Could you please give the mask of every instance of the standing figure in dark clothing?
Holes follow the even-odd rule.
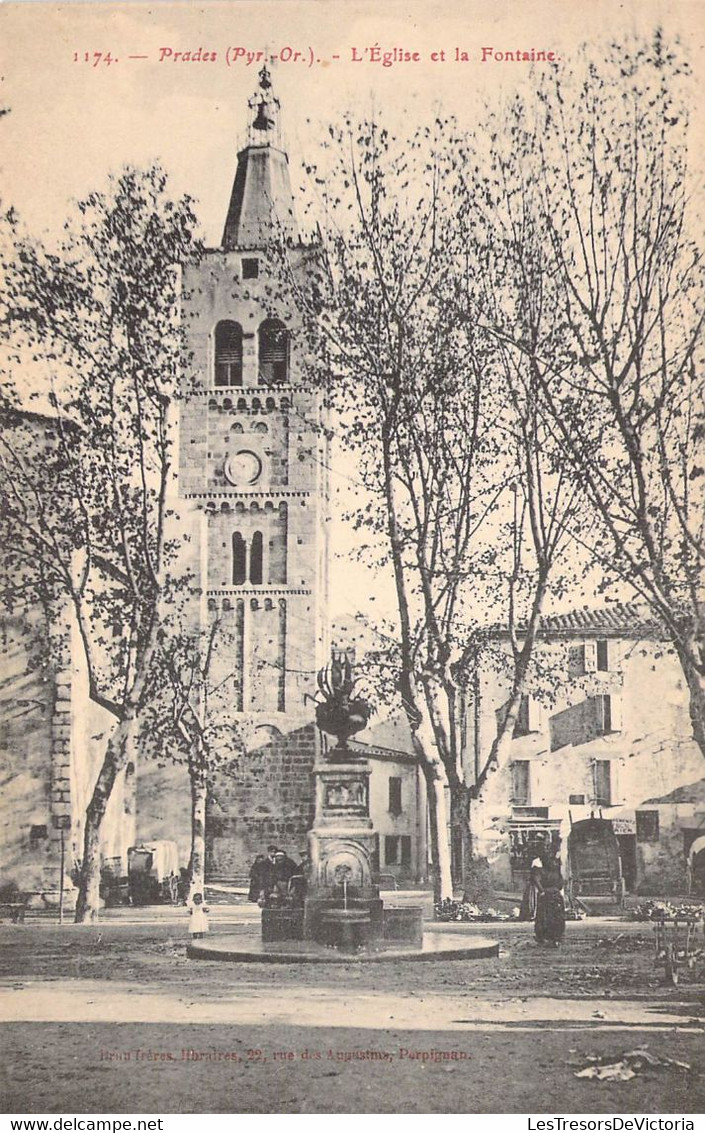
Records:
[[[264,854],[258,854],[255,859],[250,871],[248,899],[253,902],[258,902],[269,890],[272,865]]]
[[[522,898],[519,919],[523,921],[535,921],[539,895],[543,889],[543,863],[538,856],[532,861],[528,880]]]
[[[299,872],[299,867],[283,851],[279,850],[275,853],[272,874],[271,896],[275,901],[285,901],[289,895],[289,882],[292,876]]]
[[[563,881],[560,868],[560,862],[557,856],[544,872],[542,890],[538,895],[538,901],[535,922],[535,935],[538,942],[552,944],[555,948],[564,938],[566,921],[565,904],[563,894]]]
[[[301,859],[296,871],[291,877],[289,881],[289,895],[295,907],[303,907],[307,890],[309,869],[310,869],[310,860],[307,850],[300,854]]]

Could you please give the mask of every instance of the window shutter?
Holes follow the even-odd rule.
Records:
[[[584,667],[586,673],[596,671],[597,659],[596,640],[590,640],[584,642]]]
[[[617,760],[613,760],[613,797],[621,804],[625,804],[627,800],[625,796],[624,784],[629,781],[626,772],[626,762],[624,758],[620,758]]]
[[[543,725],[543,713],[542,706],[539,701],[530,696],[527,699],[527,730],[531,733],[537,733],[542,731]]]
[[[385,835],[385,865],[397,865],[399,862],[399,836],[391,835]]]
[[[621,802],[620,787],[620,765],[618,759],[612,759],[610,762],[610,800],[612,805],[617,805]]]
[[[611,760],[595,760],[593,763],[593,779],[595,804],[598,806],[608,806],[612,805],[612,785],[611,764]]]
[[[622,697],[620,693],[612,693],[610,697],[611,711],[611,732],[621,732],[623,727],[622,722]]]
[[[515,805],[524,806],[530,805],[531,795],[530,772],[530,762],[526,760],[518,760],[511,763],[512,775],[512,800]]]
[[[400,815],[402,811],[402,782],[401,777],[390,776],[388,783],[388,809],[391,814],[396,815]]]

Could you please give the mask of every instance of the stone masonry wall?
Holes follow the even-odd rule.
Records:
[[[63,740],[62,725],[54,715],[54,687],[49,672],[33,663],[33,643],[37,634],[45,632],[41,615],[36,611],[14,616],[4,616],[0,622],[0,641],[2,665],[2,681],[0,685],[0,770],[3,798],[2,819],[0,823],[0,859],[2,863],[0,883],[12,881],[25,891],[42,891],[48,887],[58,887],[58,860],[54,853],[54,831],[52,825],[52,796],[63,802],[64,788],[62,778],[58,776],[52,781],[51,757],[53,731]],[[65,758],[68,764],[68,741]],[[71,806],[67,798],[66,810]]]
[[[207,870],[210,877],[226,877],[246,873],[257,853],[264,853],[268,843],[276,843],[296,860],[306,844],[314,813],[313,768],[316,755],[317,734],[313,723],[275,738],[250,752],[218,775],[210,795],[207,822]]]

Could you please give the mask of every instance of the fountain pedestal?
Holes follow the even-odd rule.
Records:
[[[334,749],[326,764],[316,769],[316,804],[314,824],[309,836],[310,872],[304,916],[304,938],[342,948],[373,946],[383,940],[383,911],[378,888],[373,884],[372,859],[376,846],[376,840],[369,812],[369,784],[371,772],[366,760],[357,759],[346,749]]]

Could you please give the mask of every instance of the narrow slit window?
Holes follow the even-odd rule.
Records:
[[[263,537],[260,531],[254,533],[252,540],[250,560],[250,582],[254,585],[261,585],[263,580]]]
[[[239,532],[235,532],[232,537],[232,581],[233,585],[240,585],[244,583],[246,579],[246,549],[245,542],[242,536]]]

